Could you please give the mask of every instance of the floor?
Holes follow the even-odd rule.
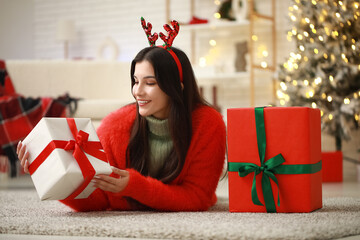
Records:
[[[341,183],[323,183],[323,197],[351,197],[360,198],[360,182],[356,181],[346,181]],[[97,237],[77,237],[65,236],[67,237],[59,236],[45,236],[23,235],[0,235],[0,239],[18,240],[22,239],[31,240],[42,240],[46,239],[55,240],[71,239],[90,240],[103,240],[109,238]],[[0,189],[23,189],[34,188],[31,179],[28,175],[22,176],[11,180],[0,175]],[[217,196],[227,196],[227,180],[223,179],[219,184],[217,191]],[[344,240],[360,240],[360,235],[342,238],[340,239]],[[116,240],[127,240],[124,238],[110,238]]]

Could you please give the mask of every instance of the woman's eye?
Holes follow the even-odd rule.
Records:
[[[151,85],[156,85],[156,83],[154,82],[148,82],[147,85],[153,86]]]

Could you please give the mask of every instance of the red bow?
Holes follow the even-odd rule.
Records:
[[[75,120],[71,118],[66,118],[70,129],[75,140],[64,141],[60,140],[54,140],[50,142],[31,164],[30,163],[29,170],[31,176],[37,169],[46,159],[51,153],[51,152],[57,148],[63,149],[67,151],[73,151],[72,155],[73,155],[79,166],[81,170],[84,180],[82,184],[69,196],[65,200],[73,199],[77,196],[87,187],[91,180],[94,176],[96,172],[95,170],[87,158],[85,153],[89,154],[107,163],[105,152],[101,151],[102,147],[100,142],[88,141],[89,134],[81,130],[78,133],[76,125]]]

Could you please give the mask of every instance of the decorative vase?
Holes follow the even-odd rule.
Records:
[[[232,0],[232,6],[233,14],[237,21],[248,19],[248,0]]]

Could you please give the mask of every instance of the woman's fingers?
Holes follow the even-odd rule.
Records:
[[[117,174],[122,177],[126,177],[129,176],[129,172],[128,171],[119,169],[113,166],[111,166],[112,170],[115,174]]]
[[[93,182],[95,187],[99,188],[105,191],[113,192],[115,193],[120,192],[125,189],[125,188],[128,184],[129,180],[129,172],[125,170],[117,169],[119,168],[112,167],[113,172],[119,176],[120,177],[115,177],[104,175],[96,175],[92,181]]]
[[[16,153],[19,154],[20,149],[22,145],[22,144],[21,140],[20,140],[17,145],[17,148]]]
[[[18,157],[20,161],[21,166],[24,168],[24,172],[27,173],[29,173],[28,166],[29,168],[28,156],[29,158],[29,152],[26,151],[26,145],[19,141],[18,145],[17,146],[17,151]]]
[[[24,156],[26,152],[26,146],[23,144],[21,144],[18,154],[18,157],[21,161],[22,162],[24,158]]]
[[[27,151],[26,156],[27,154],[24,166],[24,171],[25,173],[29,173],[29,168],[28,170],[29,166],[29,161],[27,160],[28,158],[29,153]]]
[[[103,179],[104,178],[95,178],[94,182],[94,186],[101,189],[105,191],[116,192],[116,185],[115,185],[112,183]]]

